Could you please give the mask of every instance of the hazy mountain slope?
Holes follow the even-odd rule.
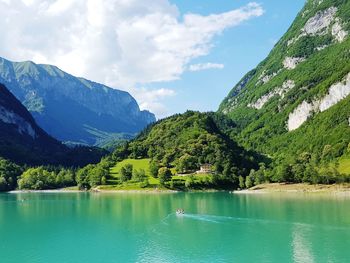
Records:
[[[74,149],[70,149],[51,137],[37,125],[34,119],[24,106],[8,91],[6,87],[0,84],[0,156],[19,163],[34,164],[51,164],[74,165],[81,165],[92,162],[97,162],[104,152],[95,149],[83,147]]]
[[[156,120],[154,115],[147,111],[140,111],[138,104],[132,96],[126,92],[110,88],[106,86],[83,79],[75,77],[62,71],[55,66],[45,65],[38,65],[31,62],[12,62],[0,58],[0,83],[5,84],[8,88],[27,108],[41,127],[51,135],[62,141],[68,141],[82,143],[93,144],[104,139],[108,139],[108,135],[114,135],[117,133],[137,133],[150,123]]]
[[[233,89],[221,104],[219,111],[224,113],[231,117],[238,125],[235,131],[236,137],[241,143],[249,148],[274,156],[290,154],[295,156],[302,151],[309,151],[323,159],[326,150],[332,152],[333,158],[346,154],[348,145],[350,141],[350,129],[349,125],[350,109],[349,99],[350,89],[350,1],[336,0],[309,0],[288,31],[275,46],[267,58],[253,70],[248,73]]]

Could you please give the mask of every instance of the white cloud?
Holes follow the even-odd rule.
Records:
[[[193,64],[189,66],[188,70],[193,72],[206,70],[211,69],[222,69],[224,68],[224,64],[212,63],[204,63],[202,64]]]
[[[207,55],[212,47],[213,38],[228,28],[237,26],[243,22],[262,15],[264,11],[258,3],[252,3],[237,9],[218,14],[207,15],[191,14],[180,15],[178,8],[167,0],[27,0],[0,0],[0,15],[3,21],[0,25],[0,55],[13,60],[32,60],[36,62],[54,64],[74,75],[81,76],[125,90],[129,90],[137,84],[142,84],[175,80],[181,77],[191,61],[196,58]]]
[[[132,95],[137,99],[139,103],[142,110],[146,109],[151,111],[151,112],[155,113],[158,118],[162,118],[168,115],[169,113],[167,110],[166,106],[162,103],[162,100],[166,98],[175,96],[176,94],[175,90],[162,88],[160,89],[150,89],[143,87],[142,88],[134,89],[131,90]]]

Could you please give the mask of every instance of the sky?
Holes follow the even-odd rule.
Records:
[[[0,36],[0,56],[15,61],[25,61],[30,60],[36,63],[52,64],[71,74],[105,84],[113,88],[125,90],[135,97],[142,109],[150,110],[159,118],[189,110],[216,111],[220,103],[236,83],[249,71],[265,58],[278,40],[286,31],[304,4],[306,0],[260,0],[256,1],[242,0],[16,0],[0,0]]]

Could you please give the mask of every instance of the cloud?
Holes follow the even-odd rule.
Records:
[[[142,88],[132,89],[131,92],[135,98],[136,98],[139,103],[142,110],[146,109],[151,111],[151,112],[155,113],[158,118],[162,118],[168,115],[169,113],[167,109],[163,103],[162,102],[165,98],[172,97],[176,95],[176,93],[174,90],[170,89],[163,88],[159,89],[151,89],[143,87]]]
[[[245,21],[262,15],[264,11],[261,5],[254,2],[240,8],[219,14],[203,15],[190,13],[181,15],[177,7],[166,0],[18,0],[0,0],[0,15],[2,19],[0,26],[0,55],[13,60],[33,60],[39,63],[47,63],[54,64],[74,75],[85,77],[120,89],[129,90],[136,86],[142,86],[147,83],[162,82],[179,79],[193,59],[209,54],[212,47],[213,38],[227,29],[239,25]]]
[[[224,64],[212,63],[204,63],[202,64],[193,64],[189,66],[188,70],[193,72],[206,70],[211,69],[222,69],[224,68]]]

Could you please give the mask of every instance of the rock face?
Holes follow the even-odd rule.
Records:
[[[325,10],[317,12],[315,16],[311,17],[306,23],[304,27],[301,29],[301,33],[297,36],[288,41],[288,46],[293,44],[303,37],[308,36],[319,36],[326,35],[329,31],[336,41],[340,42],[344,41],[348,34],[343,28],[341,19],[336,16],[338,8],[333,6]]]
[[[291,131],[298,129],[303,123],[307,121],[310,116],[314,113],[323,112],[327,110],[345,98],[350,95],[350,72],[343,82],[337,83],[331,86],[328,91],[327,95],[320,99],[315,99],[310,103],[304,101],[289,115],[288,122],[288,130]]]
[[[298,129],[304,122],[306,122],[309,117],[310,117],[317,107],[311,103],[309,103],[305,101],[304,101],[289,115],[288,124],[288,130],[291,131]]]
[[[327,95],[320,100],[320,104],[319,108],[321,112],[325,111],[350,95],[350,73],[349,73],[343,82],[337,83],[331,86]]]
[[[259,80],[257,84],[257,85],[264,84],[268,83],[271,79],[277,76],[280,72],[280,70],[278,71],[273,73],[269,75],[270,74],[266,74],[266,71],[263,71],[261,75],[259,76]]]
[[[2,106],[0,106],[0,120],[4,123],[12,125],[16,127],[19,134],[24,134],[28,135],[32,138],[34,139],[38,136],[37,135],[34,129],[30,123],[20,116],[14,112],[7,109]]]
[[[264,95],[260,98],[254,103],[250,104],[248,104],[248,107],[254,108],[260,110],[269,100],[275,96],[280,96],[282,99],[287,92],[295,87],[295,85],[294,81],[290,80],[287,80],[287,81],[283,83],[282,87],[279,87],[272,91]]]
[[[81,78],[77,78],[62,71],[55,66],[45,65],[38,65],[31,62],[13,62],[0,58],[0,83],[5,84],[8,88],[27,108],[33,115],[38,124],[51,135],[60,140],[88,144],[92,145],[103,136],[108,137],[109,134],[122,133],[137,133],[150,123],[155,121],[155,116],[151,113],[147,111],[140,111],[139,107],[135,99],[131,95],[126,92],[110,88],[106,86]]]
[[[18,163],[33,165],[50,165],[83,166],[89,163],[97,163],[106,152],[90,147],[79,147],[72,149],[68,148],[60,142],[48,135],[44,130],[39,127],[30,113],[15,97],[4,85],[0,84],[0,157],[2,157]]]
[[[339,19],[337,18],[335,23],[332,28],[332,32],[331,32],[333,37],[339,42],[343,42],[347,36],[348,34],[343,28]]]
[[[306,60],[304,59],[306,58],[302,58],[296,57],[297,58],[291,57],[286,57],[284,61],[283,60],[283,64],[284,68],[288,69],[292,70],[290,69],[295,69],[298,64]]]
[[[0,156],[11,158],[11,151],[26,152],[35,152],[39,150],[45,153],[44,147],[47,149],[51,149],[59,151],[64,150],[65,147],[59,142],[49,136],[36,124],[34,119],[23,105],[8,91],[6,87],[0,84]]]
[[[302,31],[305,34],[311,35],[322,34],[324,29],[325,29],[330,26],[330,25],[333,21],[334,20],[337,9],[336,7],[331,7],[323,11],[318,12],[315,16],[309,19],[305,25]]]
[[[7,126],[13,130],[13,133],[17,133],[32,140],[36,140],[45,139],[53,141],[59,143],[59,142],[51,138],[39,127],[37,125],[32,117],[25,107],[8,91],[6,87],[0,84],[0,122],[3,127]]]

